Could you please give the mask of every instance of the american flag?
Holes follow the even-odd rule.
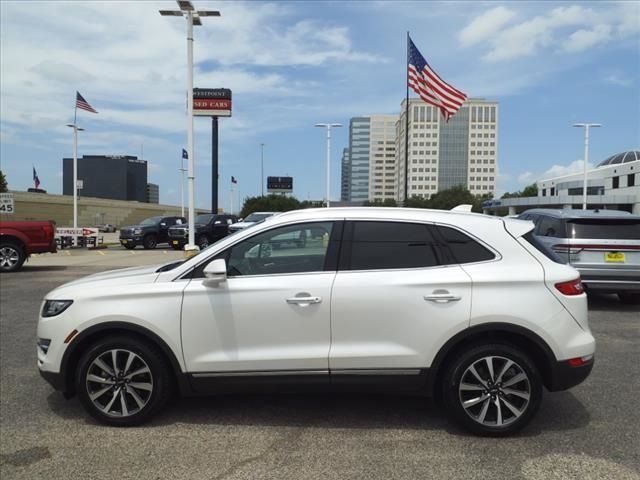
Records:
[[[40,181],[36,171],[35,167],[32,167],[33,171],[33,179],[36,190],[39,187],[40,183]]]
[[[442,114],[447,121],[455,114],[467,98],[466,94],[455,88],[441,79],[429,65],[426,61],[410,38],[408,38],[408,86],[425,102],[439,108]]]
[[[79,92],[76,92],[76,108],[78,108],[94,113],[98,113],[82,96]]]

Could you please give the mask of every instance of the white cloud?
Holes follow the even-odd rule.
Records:
[[[518,175],[517,180],[520,184],[530,183],[533,181],[535,181],[536,177],[534,173],[529,171],[527,171]]]
[[[604,81],[611,84],[624,87],[629,87],[633,85],[633,79],[628,77],[623,76],[620,72],[611,72],[604,77]]]
[[[480,14],[459,32],[459,39],[462,46],[484,44],[489,48],[482,58],[486,61],[496,63],[534,55],[546,48],[557,46],[557,51],[564,53],[578,53],[596,45],[607,43],[615,39],[623,39],[640,31],[640,11],[639,4],[629,5],[635,2],[611,4],[607,9],[586,8],[580,5],[556,7],[546,13],[537,15],[513,25],[514,12],[504,7],[495,7]]]
[[[516,16],[515,12],[502,6],[498,6],[483,13],[470,22],[459,34],[458,38],[460,43],[463,47],[474,45],[491,37],[511,20]]]
[[[601,43],[604,43],[610,40],[611,36],[612,28],[610,25],[599,24],[590,30],[581,29],[574,32],[570,35],[568,39],[562,47],[564,51],[573,53],[582,51]]]

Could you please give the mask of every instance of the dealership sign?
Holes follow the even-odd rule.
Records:
[[[193,88],[193,112],[194,116],[207,116],[230,117],[232,108],[232,97],[231,90],[222,88],[216,89],[209,89]]]
[[[267,189],[269,193],[291,193],[293,189],[293,178],[289,176],[282,177],[269,176],[267,179]]]

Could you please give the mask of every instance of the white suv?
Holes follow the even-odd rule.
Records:
[[[38,366],[43,377],[67,395],[78,394],[87,411],[100,421],[113,425],[141,424],[160,411],[175,389],[183,395],[198,395],[252,388],[363,389],[435,395],[456,421],[477,434],[500,435],[514,432],[529,422],[540,405],[543,386],[552,391],[565,389],[584,381],[593,366],[595,344],[587,323],[587,303],[577,271],[560,263],[534,239],[531,222],[466,213],[392,208],[335,208],[287,212],[217,242],[191,259],[162,266],[121,270],[93,275],[61,286],[46,296],[38,326]]]

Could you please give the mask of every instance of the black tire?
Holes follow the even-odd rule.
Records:
[[[26,255],[22,246],[17,243],[8,241],[0,242],[0,272],[6,272],[6,273],[18,271],[22,266],[26,259]]]
[[[208,247],[210,243],[208,237],[205,235],[201,235],[196,239],[196,243],[200,249],[201,250],[202,250]]]
[[[618,294],[619,299],[622,303],[636,305],[640,304],[640,292],[618,292],[617,296]]]
[[[144,249],[155,249],[157,245],[157,236],[154,234],[148,234],[144,237],[143,241],[143,245]]]
[[[488,436],[506,436],[514,433],[526,426],[531,420],[540,406],[542,397],[542,382],[539,372],[527,354],[514,346],[507,344],[496,343],[476,346],[460,352],[447,363],[443,377],[442,394],[445,408],[453,420],[474,434]],[[490,356],[493,368],[495,384],[491,385],[487,381],[490,376],[487,363]],[[473,366],[484,382],[482,386],[469,369]],[[507,407],[507,403],[520,412],[518,416]],[[502,372],[502,370],[509,362],[514,363]],[[499,424],[500,417],[504,423]],[[519,395],[513,395],[514,390]],[[463,407],[463,401],[468,405]]]
[[[130,244],[126,243],[128,244],[124,244],[124,247],[129,250],[132,250],[136,248],[136,245],[134,244]]]
[[[75,376],[75,385],[78,396],[85,410],[98,421],[114,426],[123,427],[139,425],[148,421],[165,407],[172,395],[173,387],[169,366],[160,352],[153,346],[142,340],[121,336],[109,336],[95,343],[86,350],[79,361]],[[117,385],[112,382],[108,372],[97,367],[94,362],[99,358],[109,367],[114,366],[109,361],[112,350],[118,350],[116,364],[123,370],[131,353],[138,357],[132,362],[128,372],[144,370],[145,365],[150,373],[145,372],[132,377],[126,382],[126,372],[119,379]],[[101,395],[92,399],[90,395],[94,395],[106,387],[110,387]],[[127,415],[123,415],[123,394]],[[120,384],[125,391],[115,391]],[[90,380],[99,376],[99,382]],[[145,389],[152,385],[150,393]],[[132,383],[145,388],[133,387]],[[145,402],[141,407],[137,401]],[[98,405],[108,408],[101,409]]]

